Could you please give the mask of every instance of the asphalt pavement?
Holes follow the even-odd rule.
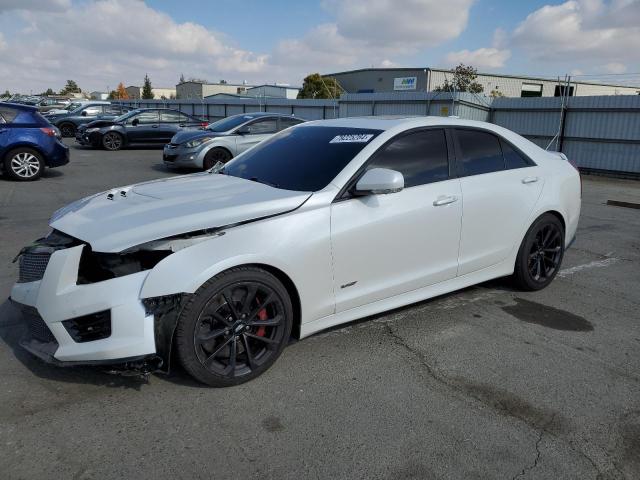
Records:
[[[155,374],[146,379],[111,375],[92,368],[61,368],[45,365],[19,348],[17,342],[22,332],[15,309],[6,301],[0,305],[0,479],[87,479],[154,478],[228,479],[241,478],[282,479],[635,479],[640,478],[640,209],[607,205],[607,200],[640,204],[640,182],[585,176],[583,208],[576,243],[566,254],[561,273],[548,289],[533,293],[515,292],[507,279],[493,281],[319,334],[290,345],[273,367],[255,381],[229,389],[210,389],[193,382],[179,367],[168,376]],[[113,187],[188,172],[168,172],[161,163],[161,148],[108,152],[72,146],[70,165],[48,171],[40,181],[20,184],[0,177],[0,298],[7,299],[18,268],[11,261],[21,247],[48,232],[47,220],[56,209],[80,197]]]

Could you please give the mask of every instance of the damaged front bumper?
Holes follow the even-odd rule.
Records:
[[[41,280],[16,283],[11,291],[11,300],[21,309],[29,334],[20,345],[43,360],[60,365],[130,365],[135,368],[158,368],[163,364],[167,365],[170,353],[170,342],[177,319],[181,296],[176,296],[167,302],[152,299],[140,300],[139,295],[149,270],[142,271],[93,283],[83,284],[78,282],[78,274],[81,258],[85,244],[52,251]],[[156,346],[157,334],[161,342],[169,343]],[[165,323],[172,323],[171,329],[165,327]],[[158,310],[158,305],[164,305],[164,310]]]

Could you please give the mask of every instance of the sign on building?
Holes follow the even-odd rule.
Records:
[[[394,90],[416,90],[417,81],[417,77],[398,77],[394,79]]]

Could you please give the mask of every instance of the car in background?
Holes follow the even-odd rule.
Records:
[[[97,119],[109,119],[117,117],[130,110],[130,107],[114,104],[99,102],[93,102],[79,106],[74,110],[68,112],[64,114],[54,114],[47,116],[47,120],[59,128],[63,137],[74,137],[79,126]]]
[[[38,102],[37,105],[39,112],[44,114],[52,110],[56,110],[63,109],[69,106],[71,102],[67,98],[66,100],[55,98],[44,98]]]
[[[102,119],[91,122],[79,128],[76,134],[76,141],[82,145],[105,148],[106,150],[115,151],[132,144],[163,144],[169,142],[176,133],[184,129],[199,129],[207,126],[207,122],[194,116],[185,114],[177,110],[162,108],[148,108],[133,110],[112,120]]]
[[[257,112],[230,116],[209,125],[203,131],[186,131],[177,133],[164,148],[163,157],[164,164],[169,167],[185,167],[205,169],[210,169],[219,162],[224,164],[234,157],[276,133],[287,128],[304,122],[305,120],[290,115],[274,113]]]
[[[0,103],[0,167],[4,173],[14,180],[23,181],[35,180],[40,177],[45,167],[58,167],[69,162],[69,148],[60,141],[60,133],[58,129],[50,124],[38,111],[36,107],[22,104]]]
[[[90,104],[102,104],[109,105],[112,103],[108,101],[82,100],[73,99],[68,105],[61,107],[55,108],[43,113],[46,118],[51,118],[49,117],[53,115],[57,115],[66,114],[82,106]]]

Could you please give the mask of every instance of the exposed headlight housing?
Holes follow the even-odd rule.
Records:
[[[188,148],[194,148],[199,146],[205,143],[209,142],[213,140],[213,138],[207,137],[203,137],[205,138],[200,138],[189,141],[184,145]]]

